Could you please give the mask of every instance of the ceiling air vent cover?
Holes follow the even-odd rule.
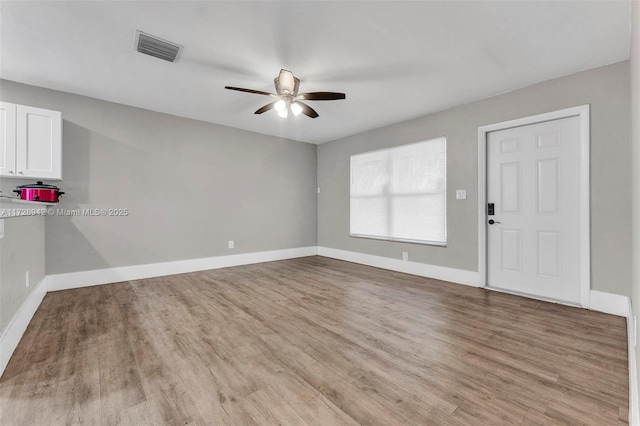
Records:
[[[134,49],[138,52],[148,55],[171,62],[175,62],[182,48],[182,46],[167,41],[138,30],[136,34],[134,45]]]

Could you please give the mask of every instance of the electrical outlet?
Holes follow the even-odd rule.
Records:
[[[229,249],[233,249],[234,247],[234,240],[229,240],[228,243],[228,247]]]
[[[30,274],[28,270],[27,270],[25,274],[25,283],[27,289],[30,285]]]
[[[408,252],[402,252],[402,260],[404,261],[408,261]]]
[[[320,187],[317,187],[317,192],[319,195],[320,191]]]
[[[458,199],[463,200],[467,198],[467,195],[466,190],[462,189],[458,189],[460,190],[456,190],[456,199]]]

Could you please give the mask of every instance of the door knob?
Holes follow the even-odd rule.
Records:
[[[497,224],[501,223],[502,222],[495,221],[492,219],[491,218],[488,222],[490,225]]]

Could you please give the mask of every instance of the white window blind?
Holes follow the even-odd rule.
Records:
[[[426,141],[354,155],[351,158],[350,212],[350,232],[351,236],[439,245],[446,245],[446,138],[439,138]]]

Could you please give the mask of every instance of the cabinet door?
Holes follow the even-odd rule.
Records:
[[[25,177],[49,179],[62,179],[62,121],[60,112],[26,106],[18,105],[16,110],[17,120],[16,154],[17,177]]]
[[[16,172],[16,105],[11,103],[4,102],[0,102],[0,176],[15,176]]]

